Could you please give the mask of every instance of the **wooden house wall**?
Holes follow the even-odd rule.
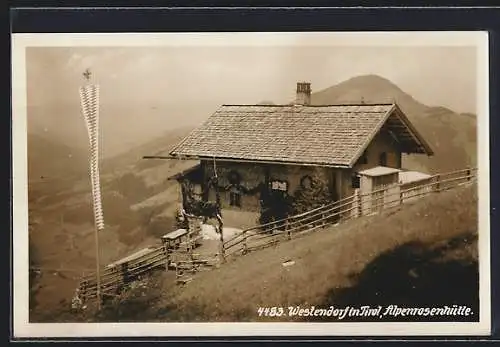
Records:
[[[229,186],[228,175],[231,171],[237,172],[241,178],[241,185],[250,190],[254,190],[260,184],[268,184],[269,181],[277,180],[287,182],[288,190],[288,194],[293,196],[300,187],[301,183],[303,177],[308,176],[314,177],[324,182],[331,191],[338,185],[336,181],[337,177],[329,168],[309,166],[269,164],[256,164],[240,162],[216,161],[216,167],[220,186]],[[256,190],[254,194],[242,195],[241,208],[235,207],[229,205],[229,192],[221,192],[221,200],[222,208],[235,210],[260,211],[260,192]],[[208,161],[204,165],[206,178],[213,175],[213,163]],[[215,192],[212,191],[209,196],[210,201],[215,199]],[[334,196],[338,195],[335,191]]]
[[[251,193],[241,195],[241,207],[230,206],[230,191],[220,191],[224,218],[228,226],[243,227],[249,224],[256,224],[260,210],[260,190],[256,188],[261,184],[267,185],[271,180],[278,180],[287,182],[288,192],[292,197],[300,187],[302,178],[306,176],[310,176],[323,181],[329,189],[333,200],[344,198],[353,195],[355,190],[352,184],[352,178],[357,172],[380,165],[380,154],[386,152],[387,167],[401,168],[401,154],[395,141],[387,132],[381,131],[368,146],[366,150],[366,163],[361,157],[352,169],[346,169],[309,166],[251,163],[232,161],[217,161],[215,165],[219,179],[219,186],[225,187],[230,185],[228,176],[231,171],[237,172],[241,178],[241,185]],[[210,160],[201,161],[201,167],[206,180],[214,174],[214,163]],[[211,190],[208,197],[209,200],[215,200],[215,192]]]
[[[375,167],[380,165],[379,159],[381,154],[384,152],[386,153],[387,162],[385,166],[400,169],[401,167],[401,152],[398,148],[397,142],[390,136],[388,132],[382,131],[375,136],[373,140],[368,146],[365,152],[366,154],[367,162],[363,163],[363,158],[361,157],[354,166],[354,171],[356,172]]]
[[[379,163],[381,153],[385,152],[387,161],[385,166],[395,168],[401,168],[401,152],[398,148],[397,144],[387,132],[381,130],[374,138],[365,151],[366,155],[366,162],[363,162],[363,158],[359,159],[352,169],[330,169],[333,175],[337,175],[337,187],[339,194],[339,198],[350,196],[354,194],[355,189],[352,185],[352,178],[357,172],[378,166],[380,166],[380,161]]]

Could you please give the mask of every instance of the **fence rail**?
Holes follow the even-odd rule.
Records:
[[[183,252],[170,248],[167,243],[146,249],[142,254],[124,261],[108,265],[101,272],[101,291],[104,297],[118,295],[121,289],[142,274],[161,268],[176,270],[178,283],[185,283],[191,279],[185,277],[186,272],[197,271],[204,266],[209,268],[218,265],[221,260],[270,246],[285,240],[289,240],[298,235],[363,216],[372,214],[388,208],[395,207],[433,193],[451,189],[465,183],[474,181],[477,177],[477,168],[469,168],[461,170],[439,174],[408,183],[399,184],[363,194],[356,193],[353,195],[297,215],[244,229],[241,233],[221,243],[220,253],[212,255]],[[96,275],[93,273],[82,277],[79,288],[79,296],[83,300],[96,297],[97,291]]]
[[[245,229],[239,234],[223,243],[223,251],[225,256],[232,256],[246,253],[253,250],[273,245],[282,240],[290,239],[295,235],[311,231],[345,221],[378,212],[384,209],[399,206],[404,203],[410,202],[431,193],[444,191],[472,181],[477,178],[477,168],[468,168],[460,170],[434,175],[414,182],[403,183],[362,194],[356,194],[303,213],[261,225],[258,225]]]
[[[121,288],[143,274],[161,267],[167,267],[169,255],[166,248],[163,246],[146,248],[144,253],[132,259],[119,263],[110,264],[101,271],[101,290],[104,296],[112,296],[118,294]],[[79,297],[84,300],[95,297],[97,292],[97,280],[95,272],[82,277],[79,288]]]
[[[161,268],[168,270],[175,270],[177,273],[188,270],[195,273],[203,268],[210,268],[218,265],[218,254],[209,254],[186,252],[169,248],[167,244],[163,244],[162,246],[146,248],[144,253],[138,256],[120,263],[111,264],[105,267],[101,272],[101,292],[104,297],[112,297],[118,295],[123,287],[129,284],[142,275]],[[79,299],[83,301],[97,297],[97,280],[95,272],[81,277],[78,293]]]

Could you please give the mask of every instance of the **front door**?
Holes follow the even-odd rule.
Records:
[[[372,199],[372,212],[379,212],[383,210],[384,206],[384,202],[385,190],[389,185],[385,176],[378,176],[380,177],[375,177],[373,178]]]
[[[279,220],[284,219],[288,216],[289,210],[289,199],[287,191],[288,191],[288,183],[284,181],[275,180],[271,180],[267,189],[261,196],[261,216],[262,214],[261,223],[263,224]],[[276,227],[282,227],[280,225]]]

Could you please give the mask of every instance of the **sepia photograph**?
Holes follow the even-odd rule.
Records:
[[[99,34],[13,34],[13,282],[14,330],[20,336],[137,336],[393,335],[478,335],[490,333],[489,261],[488,36],[483,32],[411,32],[311,33]]]

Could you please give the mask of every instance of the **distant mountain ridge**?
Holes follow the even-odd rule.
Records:
[[[435,152],[435,156],[429,158],[419,155],[405,156],[403,163],[408,168],[432,172],[447,171],[476,165],[476,116],[469,113],[458,113],[441,106],[430,107],[420,103],[389,80],[375,75],[367,75],[355,77],[325,89],[312,93],[311,104],[325,104],[356,103],[388,103],[397,102],[416,127],[428,141]],[[43,175],[43,172],[64,172],[66,167],[69,171],[87,170],[88,141],[84,123],[76,109],[71,117],[62,113],[66,107],[61,106],[60,109],[47,110],[39,118],[32,114],[28,119],[28,129],[30,136],[29,153],[30,172],[31,176]],[[118,154],[102,160],[105,170],[120,167],[124,169],[128,165],[138,161],[142,156],[155,154],[159,152],[166,153],[191,130],[193,126],[184,126],[153,134],[151,140],[141,142]],[[62,123],[60,127],[54,127],[60,117],[64,115],[75,120]],[[52,127],[44,129],[45,116],[52,117]],[[119,123],[107,122],[104,127],[119,127]],[[273,101],[265,100],[258,104],[273,105]],[[205,118],[209,117],[212,111],[207,108]],[[165,112],[160,109],[154,112]],[[63,141],[61,134],[66,136]]]
[[[362,102],[371,103],[397,103],[428,142],[436,154],[431,157],[419,155],[411,155],[403,157],[403,166],[410,169],[432,172],[430,173],[449,171],[477,165],[476,132],[476,116],[469,113],[458,113],[441,106],[427,106],[419,102],[390,81],[377,75],[364,75],[355,77],[328,88],[316,92],[311,95],[311,103],[319,105],[324,104],[358,103]]]
[[[128,104],[126,99],[120,103],[113,103],[102,100],[100,107],[99,127],[100,141],[100,152],[103,158],[109,158],[126,153],[161,136],[166,132],[195,124],[197,119],[212,111],[210,106],[206,107],[201,104],[189,104],[182,107],[166,103],[160,104],[140,104],[134,103]],[[54,142],[59,142],[67,146],[80,148],[84,150],[88,148],[88,136],[85,122],[81,113],[78,98],[70,100],[56,101],[49,101],[44,104],[32,105],[28,104],[27,116],[28,122],[28,132],[45,138]],[[174,121],[173,115],[183,115],[182,121]]]
[[[175,129],[166,131],[147,142],[135,147],[132,149],[120,154],[107,159],[103,161],[103,170],[108,171],[118,168],[124,168],[129,165],[141,167],[150,167],[156,165],[160,165],[161,161],[157,160],[153,162],[151,160],[147,161],[142,157],[152,155],[166,155],[166,152],[184,138],[192,129],[192,127],[180,127]]]
[[[365,75],[361,76],[357,76],[325,89],[315,92],[311,96],[311,103],[319,105],[326,104],[359,103],[363,102],[370,103],[389,103],[396,102],[406,108],[406,111],[419,112],[423,112],[427,107],[402,90],[396,85],[390,81],[377,75]]]
[[[94,264],[94,238],[91,187],[88,171],[88,141],[85,125],[76,105],[68,106],[50,106],[28,110],[28,183],[30,230],[30,242],[40,257],[36,266],[51,268],[63,263],[66,268],[92,268]],[[168,177],[194,164],[190,161],[153,159],[149,160],[141,158],[146,155],[164,155],[193,128],[174,123],[166,117],[158,117],[168,112],[178,112],[188,117],[189,110],[166,110],[160,105],[150,121],[158,123],[155,133],[145,133],[147,140],[137,142],[119,153],[101,160],[101,171],[103,207],[106,229],[100,241],[103,248],[103,262],[113,261],[158,241],[159,237],[176,228],[175,215],[180,197],[177,183]],[[403,161],[404,167],[422,171],[440,172],[463,168],[468,165],[475,165],[476,151],[476,116],[469,114],[460,114],[443,107],[430,107],[420,103],[388,80],[375,76],[359,76],[312,94],[312,104],[359,103],[362,99],[366,102],[397,102],[413,123],[431,145],[436,154],[430,158],[420,155],[406,156]],[[71,297],[77,282],[69,278],[42,276],[45,288],[36,296],[42,301],[49,299],[41,310],[48,312],[59,305],[61,297]],[[102,136],[116,136],[115,144],[123,143],[129,134],[120,131],[120,118],[104,117]],[[195,106],[202,111],[205,119],[214,111],[202,102]],[[126,118],[142,113],[131,108]],[[137,121],[138,127],[143,118],[136,117]],[[265,104],[272,105],[272,101],[265,100]],[[104,141],[104,147],[111,143]]]

